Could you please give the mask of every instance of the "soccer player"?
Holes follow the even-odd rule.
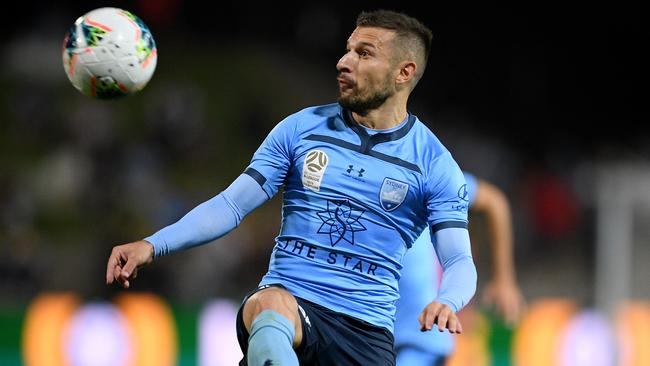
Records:
[[[453,333],[463,332],[456,314],[475,294],[477,277],[467,227],[467,201],[463,174],[449,152],[433,133],[407,109],[408,98],[424,71],[431,43],[432,32],[415,18],[394,11],[378,10],[360,13],[344,53],[337,63],[339,92],[338,103],[306,108],[285,118],[267,136],[242,174],[227,188],[211,199],[199,205],[175,223],[142,240],[114,247],[108,260],[106,278],[108,284],[115,281],[128,289],[139,267],[158,257],[214,240],[234,229],[246,215],[276,194],[283,187],[282,225],[270,258],[269,269],[257,288],[245,297],[238,315],[238,336],[244,355],[241,365],[395,365],[393,327],[401,262],[404,254],[426,227],[430,227],[436,250],[443,264],[443,278],[438,296],[417,313],[422,313],[419,329],[431,329],[435,326]]]
[[[403,262],[404,268],[399,281],[400,297],[397,304],[395,327],[395,341],[398,366],[443,366],[453,350],[454,342],[452,334],[443,331],[421,332],[416,329],[418,322],[416,314],[436,297],[440,277],[439,270],[431,240],[429,229],[426,229],[406,254]],[[486,285],[483,299],[493,306],[507,324],[512,325],[519,319],[525,305],[524,299],[518,286],[514,267],[512,237],[512,224],[508,199],[501,190],[489,182],[477,178],[471,173],[464,171],[466,186],[465,191],[470,207],[470,213],[485,213],[488,229],[488,238],[490,243],[492,266],[492,277]]]

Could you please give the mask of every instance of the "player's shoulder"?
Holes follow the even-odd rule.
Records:
[[[419,158],[421,162],[424,175],[435,180],[450,174],[462,178],[462,174],[457,163],[451,153],[445,145],[429,127],[418,118],[413,127],[413,132],[416,143],[420,148],[418,150],[420,155]]]
[[[289,114],[276,124],[273,130],[289,131],[287,130],[298,131],[308,129],[316,125],[321,124],[329,118],[331,118],[340,114],[340,108],[337,103],[331,104],[306,107],[296,112]]]
[[[466,180],[467,181],[469,182],[470,180],[474,182],[478,180],[475,174],[470,172],[466,170],[463,170],[462,172]]]
[[[450,153],[443,143],[433,131],[423,122],[416,116],[415,117],[416,120],[413,126],[412,130],[414,137],[417,141],[418,145],[426,147],[425,151],[430,155],[429,158],[431,159],[440,156],[445,155]]]
[[[299,120],[307,122],[311,120],[320,120],[340,116],[341,110],[341,106],[337,103],[309,106],[302,109],[289,115],[286,119]]]
[[[329,104],[308,106],[286,117],[281,123],[291,125],[298,131],[306,132],[307,131],[312,131],[316,129],[337,130],[343,129],[345,127],[342,115],[342,107],[337,103],[333,103]]]

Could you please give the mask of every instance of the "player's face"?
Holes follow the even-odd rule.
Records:
[[[371,27],[357,27],[351,35],[347,42],[346,52],[337,63],[339,89],[340,93],[338,100],[342,106],[362,115],[364,115],[370,110],[378,108],[391,96],[395,93],[394,73],[395,67],[393,60],[392,40],[395,36],[394,32],[386,29]]]

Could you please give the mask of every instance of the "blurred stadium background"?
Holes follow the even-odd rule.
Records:
[[[508,328],[479,302],[481,291],[461,314],[466,324],[451,365],[569,365],[650,366],[650,129],[641,107],[642,44],[640,4],[530,4],[520,7],[408,5],[384,1],[289,3],[222,2],[215,6],[180,0],[109,1],[16,2],[2,24],[0,62],[0,365],[234,365],[238,356],[233,316],[240,299],[263,275],[279,222],[278,196],[248,217],[238,229],[215,243],[161,259],[143,271],[128,292],[104,285],[105,261],[112,246],[148,235],[222,189],[240,173],[267,132],[286,115],[308,105],[328,103],[336,98],[335,66],[359,10],[384,7],[416,15],[434,29],[435,39],[429,66],[409,105],[447,145],[462,167],[497,184],[510,198],[514,215],[517,272],[530,309],[518,327]],[[67,82],[60,54],[63,35],[78,16],[103,5],[130,9],[148,24],[158,45],[159,61],[153,79],[140,95],[117,101],[95,101],[81,95]],[[489,275],[489,256],[481,217],[472,217],[470,226],[480,283]]]

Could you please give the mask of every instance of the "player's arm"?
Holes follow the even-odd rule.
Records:
[[[130,286],[129,279],[137,277],[137,269],[141,266],[149,263],[156,257],[164,255],[206,243],[218,239],[238,226],[242,219],[257,207],[269,199],[259,184],[248,174],[244,173],[239,176],[227,189],[211,199],[202,203],[190,211],[178,221],[160,230],[143,240],[114,247],[108,261],[106,277],[107,285],[116,281],[126,288]]]
[[[507,197],[500,189],[489,182],[479,179],[477,184],[476,195],[471,208],[471,212],[478,212],[485,215],[488,231],[492,262],[492,276],[484,289],[483,300],[489,304],[494,305],[498,312],[508,324],[514,324],[520,317],[525,305],[524,299],[517,283],[516,273],[514,264],[512,222],[510,207]]]
[[[106,278],[107,285],[116,281],[127,289],[130,285],[129,280],[136,278],[138,268],[151,262],[155,257],[165,255],[212,241],[226,234],[238,226],[244,217],[276,194],[284,180],[291,164],[291,147],[296,128],[296,119],[287,118],[275,127],[257,150],[248,168],[225,190],[211,199],[197,206],[175,223],[142,240],[114,247],[107,263]]]
[[[477,274],[471,251],[469,233],[466,227],[462,227],[459,221],[457,226],[438,229],[435,225],[431,227],[432,241],[436,249],[436,253],[443,270],[442,278],[439,293],[435,300],[424,309],[420,316],[421,331],[431,330],[435,323],[440,331],[447,329],[452,333],[462,333],[462,326],[456,315],[472,298],[476,290]]]
[[[439,293],[436,299],[425,307],[419,318],[422,331],[431,330],[435,323],[441,332],[447,329],[452,333],[462,333],[462,327],[456,315],[472,298],[476,290],[477,274],[471,251],[470,239],[467,227],[467,214],[468,204],[465,179],[459,167],[449,154],[443,154],[431,162],[426,183],[428,219],[431,230],[432,242],[443,270]]]

